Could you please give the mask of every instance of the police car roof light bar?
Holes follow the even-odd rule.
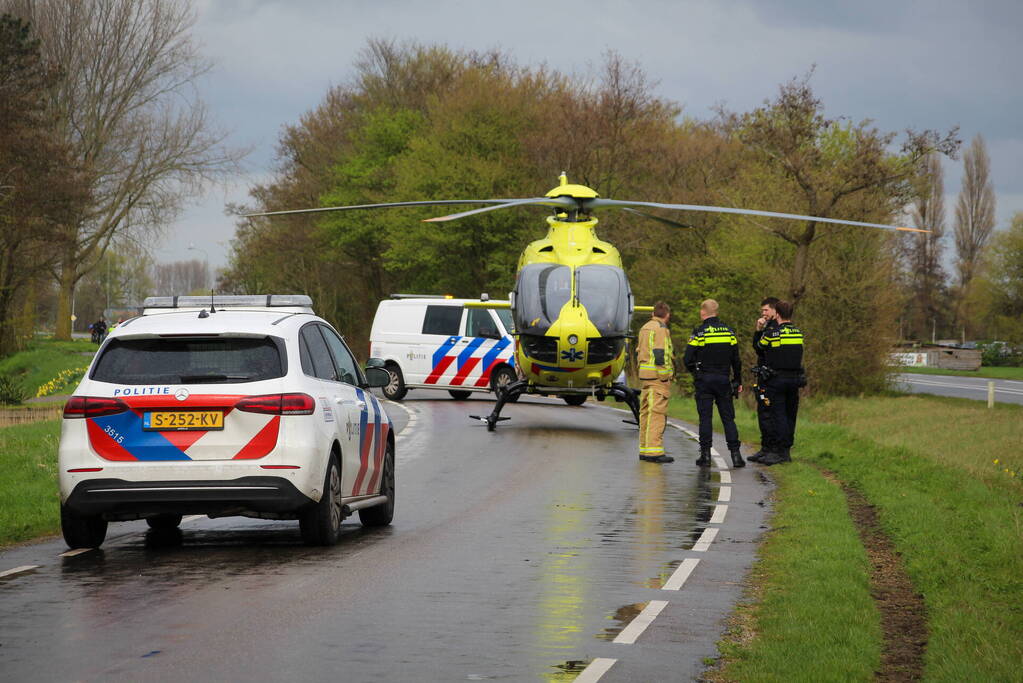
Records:
[[[214,305],[220,308],[243,307],[258,307],[262,308],[285,307],[312,307],[311,297],[304,295],[281,295],[228,295],[202,296],[169,296],[147,297],[143,303],[143,308],[149,309],[154,308],[170,309],[183,308],[203,308]]]

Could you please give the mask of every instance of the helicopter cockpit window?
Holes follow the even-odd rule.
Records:
[[[523,267],[519,273],[516,288],[515,326],[517,331],[524,334],[544,334],[559,316],[562,308],[569,301],[571,294],[571,271],[569,267],[555,264],[531,264]]]
[[[618,267],[606,265],[585,265],[576,269],[576,288],[579,301],[586,310],[589,318],[602,336],[623,336],[628,334],[630,323],[630,313],[629,308],[630,288],[624,271]]]

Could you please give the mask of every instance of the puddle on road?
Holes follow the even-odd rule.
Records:
[[[548,672],[543,675],[543,680],[554,682],[575,680],[582,671],[585,670],[592,660],[568,660],[568,661],[552,666],[555,672]]]
[[[601,633],[595,635],[596,639],[613,641],[643,610],[647,606],[648,602],[643,602],[623,606],[618,608],[613,614],[606,617],[608,619],[612,619],[618,622],[616,626],[604,628]]]

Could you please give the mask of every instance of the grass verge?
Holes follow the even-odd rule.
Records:
[[[0,471],[5,472],[0,482],[0,546],[59,532],[59,502],[57,478],[57,452],[60,430],[60,420],[50,421],[0,428]]]
[[[814,681],[869,680],[880,664],[881,634],[878,612],[870,593],[868,559],[848,512],[844,495],[837,485],[826,480],[814,466],[795,462],[778,481],[772,529],[762,547],[752,578],[755,588],[732,621],[731,638],[722,643],[722,653],[729,666],[710,679],[750,681]]]
[[[898,372],[918,374],[974,377],[998,379],[1023,380],[1023,367],[1007,367],[985,366],[976,371],[958,370],[950,370],[937,368],[917,367],[909,367],[899,368]]]
[[[0,374],[8,374],[19,380],[30,398],[35,396],[40,387],[52,381],[63,372],[85,367],[89,364],[97,347],[87,340],[57,341],[44,339],[31,342],[29,348],[0,360]],[[68,383],[67,392],[73,389],[74,383]]]
[[[993,410],[969,400],[895,395],[807,402],[801,415],[793,464],[769,469],[779,483],[775,529],[763,547],[754,577],[753,594],[764,596],[743,608],[756,636],[746,641],[731,639],[724,645],[723,679],[749,680],[832,679],[807,669],[815,660],[787,656],[791,639],[813,641],[821,630],[866,629],[863,623],[849,621],[849,604],[859,600],[846,585],[835,587],[814,621],[798,616],[806,599],[799,581],[786,575],[786,571],[824,571],[822,559],[842,543],[803,520],[810,538],[789,535],[781,511],[795,508],[809,514],[820,504],[818,496],[810,496],[804,468],[811,465],[829,469],[842,481],[860,491],[876,509],[880,524],[902,557],[916,590],[924,596],[930,636],[925,657],[926,680],[1020,680],[1019,662],[1023,660],[1023,485],[1020,481],[1023,407],[1006,405]],[[740,432],[749,442],[756,439],[755,412],[744,407],[738,410]],[[679,399],[671,403],[672,414],[692,421],[695,417],[692,401]],[[784,568],[783,559],[792,552],[808,567]],[[774,662],[777,668],[748,669],[752,659]],[[789,511],[790,519],[803,519],[805,514]]]

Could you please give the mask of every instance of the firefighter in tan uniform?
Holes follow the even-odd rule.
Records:
[[[670,308],[665,302],[658,302],[654,307],[652,318],[640,330],[638,336],[638,362],[639,378],[642,382],[639,425],[639,459],[649,462],[666,463],[674,462],[674,458],[665,454],[663,440],[673,369],[672,342],[667,324],[670,317]]]

